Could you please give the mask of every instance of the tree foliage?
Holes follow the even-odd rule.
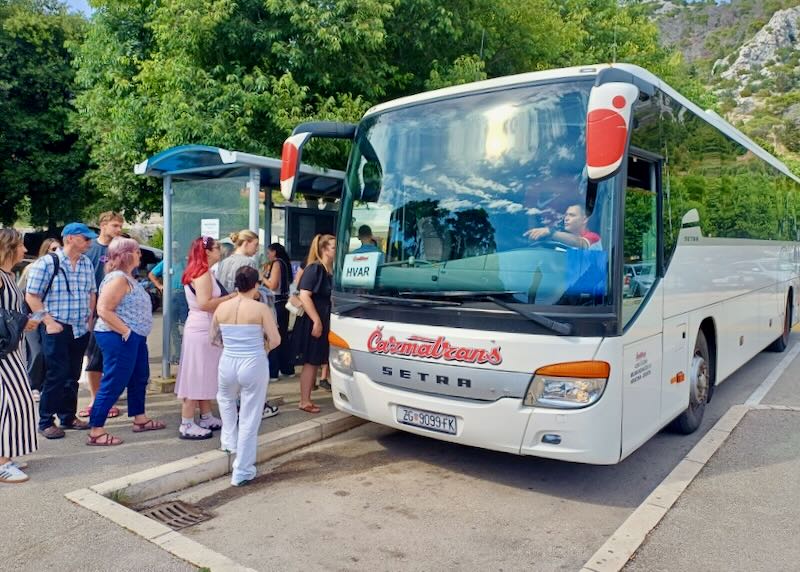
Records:
[[[146,157],[174,145],[194,143],[213,145],[277,157],[284,139],[298,122],[322,119],[356,121],[374,103],[427,90],[491,77],[567,65],[616,60],[641,64],[658,73],[673,73],[681,64],[658,46],[656,30],[634,6],[621,5],[615,0],[523,0],[351,0],[286,2],[281,0],[173,0],[164,3],[139,0],[99,0],[85,41],[76,51],[80,130],[91,150],[92,163],[88,181],[103,191],[105,204],[131,212],[158,211],[161,190],[154,181],[132,175],[132,166]],[[345,146],[329,141],[313,141],[303,157],[315,164],[342,168],[346,159]]]
[[[34,226],[52,225],[79,216],[90,197],[88,188],[80,180],[87,167],[87,149],[72,128],[75,113],[72,106],[74,73],[67,45],[80,42],[86,23],[81,17],[67,14],[64,7],[54,0],[0,0],[0,223],[12,225],[23,213]]]

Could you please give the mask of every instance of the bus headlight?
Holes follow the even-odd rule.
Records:
[[[352,355],[348,343],[338,335],[331,331],[328,335],[328,339],[330,347],[330,362],[331,366],[344,375],[353,376],[352,361]]]
[[[527,406],[533,406],[566,409],[574,409],[586,407],[598,401],[604,392],[610,372],[609,363],[597,361],[584,361],[558,364],[543,367],[536,371],[527,391],[523,404]]]
[[[352,355],[350,350],[333,347],[331,347],[330,356],[330,363],[332,367],[342,374],[349,376],[353,376],[352,361]]]

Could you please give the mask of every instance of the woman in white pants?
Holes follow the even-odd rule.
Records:
[[[214,314],[210,331],[212,343],[223,347],[223,353],[219,363],[217,399],[222,419],[221,449],[236,453],[231,482],[233,486],[242,486],[252,481],[256,474],[255,466],[257,438],[269,380],[268,352],[279,345],[281,341],[273,314],[267,306],[258,301],[258,271],[245,265],[237,270],[235,276],[236,297],[219,305]],[[237,419],[237,397],[241,401]]]

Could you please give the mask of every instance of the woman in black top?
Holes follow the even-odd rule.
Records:
[[[293,273],[290,259],[283,245],[277,243],[269,244],[267,252],[270,262],[269,274],[264,280],[264,285],[275,293],[275,306],[277,326],[281,339],[281,344],[270,352],[268,357],[269,361],[270,377],[273,381],[278,379],[279,373],[289,376],[294,375],[294,369],[288,333],[289,313],[285,305],[288,299],[290,286],[293,280]]]
[[[312,242],[306,266],[299,284],[300,296],[305,312],[296,325],[293,334],[297,342],[298,355],[302,356],[303,367],[300,378],[301,392],[299,409],[310,413],[319,413],[320,408],[311,401],[311,393],[319,367],[328,363],[329,355],[328,335],[330,328],[330,321],[332,278],[332,268],[335,251],[335,237],[331,235],[317,235]]]

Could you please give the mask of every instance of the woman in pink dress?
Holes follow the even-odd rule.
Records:
[[[184,328],[180,362],[176,383],[176,394],[182,401],[182,420],[179,431],[180,439],[196,440],[212,438],[212,430],[221,429],[221,420],[213,415],[211,402],[216,399],[218,384],[217,375],[221,349],[211,344],[208,336],[213,314],[219,304],[234,297],[235,293],[227,294],[209,270],[220,258],[220,245],[211,237],[199,237],[191,243],[187,265],[182,277],[189,312]],[[196,408],[200,409],[200,420],[196,423],[194,417]]]

